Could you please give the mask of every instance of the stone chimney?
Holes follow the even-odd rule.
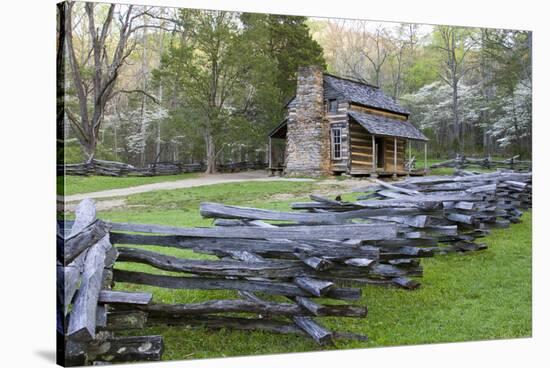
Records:
[[[286,165],[285,174],[292,176],[306,175],[317,176],[330,173],[330,148],[328,122],[325,116],[324,102],[323,71],[318,65],[298,68],[296,97],[289,109],[286,151]]]

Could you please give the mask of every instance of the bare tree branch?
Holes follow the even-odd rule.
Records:
[[[112,93],[111,97],[113,97],[120,93],[124,93],[128,94],[135,93],[139,93],[144,95],[150,99],[155,103],[158,104],[160,103],[158,99],[158,98],[153,95],[148,93],[145,91],[141,89],[134,89],[132,90],[118,90]]]

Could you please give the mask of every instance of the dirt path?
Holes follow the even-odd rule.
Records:
[[[71,195],[65,197],[65,202],[77,202],[87,198],[97,199],[104,198],[123,197],[135,194],[153,191],[178,189],[217,184],[247,181],[313,181],[313,179],[288,178],[274,177],[269,177],[265,171],[250,171],[248,172],[204,175],[197,178],[186,179],[175,181],[156,183],[143,185],[132,187]]]
[[[161,190],[167,190],[185,188],[216,184],[249,181],[292,181],[297,182],[314,181],[314,179],[270,177],[263,171],[251,171],[247,172],[226,174],[202,175],[197,178],[143,185],[133,187],[78,194],[66,196],[64,205],[59,201],[63,200],[58,198],[58,208],[68,212],[73,212],[81,199],[90,198],[96,199],[96,206],[99,211],[106,211],[116,209],[127,208],[126,196],[138,193]],[[330,197],[352,191],[357,188],[376,184],[368,179],[349,178],[344,180],[327,179],[316,181],[312,194]],[[272,196],[271,200],[286,200],[294,198],[292,194],[279,193]]]

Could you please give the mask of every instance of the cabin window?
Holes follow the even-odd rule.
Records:
[[[334,113],[338,111],[338,101],[335,99],[330,99],[328,105],[328,111]]]
[[[342,155],[342,149],[341,128],[333,128],[331,129],[332,151],[332,158],[335,159],[341,159]]]

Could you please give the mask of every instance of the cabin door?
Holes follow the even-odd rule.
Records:
[[[376,167],[379,168],[384,168],[385,157],[384,156],[385,149],[384,144],[384,138],[375,138],[376,152]]]

